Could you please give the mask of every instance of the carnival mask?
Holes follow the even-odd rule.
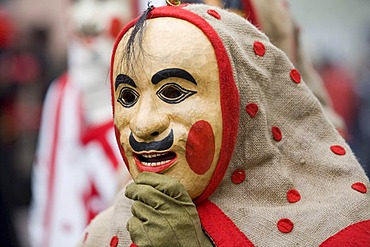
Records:
[[[160,173],[177,178],[186,188],[188,192],[193,199],[200,195],[208,185],[218,162],[222,139],[222,116],[220,102],[220,87],[218,66],[214,50],[210,42],[200,29],[185,21],[173,18],[148,19],[143,33],[141,46],[135,43],[133,57],[127,64],[125,56],[126,52],[125,48],[132,30],[127,32],[119,44],[114,57],[113,68],[113,88],[114,120],[120,145],[130,172],[134,179],[139,173],[144,171]],[[169,31],[171,26],[176,26],[179,32],[175,33]]]

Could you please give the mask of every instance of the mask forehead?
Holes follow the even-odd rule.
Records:
[[[114,60],[114,68],[113,79],[120,73],[129,74],[134,77],[140,77],[141,81],[145,75],[147,80],[150,80],[151,76],[158,71],[165,68],[180,67],[188,71],[195,77],[201,79],[204,75],[205,69],[212,69],[211,73],[207,74],[208,77],[212,77],[213,80],[218,80],[219,74],[217,68],[218,67],[213,47],[201,30],[186,21],[168,17],[148,20],[145,29],[140,47],[139,40],[133,44],[133,50],[134,52],[130,58],[127,58],[125,49],[130,31],[124,36],[117,49]],[[189,32],[189,35],[182,35],[173,32],[173,25],[182,32]],[[126,59],[131,59],[128,63]]]

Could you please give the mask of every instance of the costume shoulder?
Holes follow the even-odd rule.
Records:
[[[77,247],[82,246],[86,246],[95,247],[107,246],[110,240],[107,236],[109,236],[110,226],[109,222],[111,222],[113,215],[113,210],[114,212],[113,206],[102,212],[93,219],[87,228],[86,228],[82,237],[76,246]]]
[[[75,247],[86,246],[92,247],[113,246],[133,246],[129,233],[126,229],[125,225],[128,219],[132,216],[131,211],[131,206],[133,202],[124,196],[125,187],[117,195],[114,204],[109,208],[99,214],[91,221],[89,225],[85,230],[77,246]]]

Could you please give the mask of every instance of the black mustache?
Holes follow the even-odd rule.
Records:
[[[129,142],[131,146],[135,152],[148,151],[154,150],[155,151],[161,151],[169,149],[172,146],[174,138],[173,135],[173,131],[171,128],[171,131],[167,137],[160,141],[146,142],[138,142],[133,136],[132,132],[130,133]]]

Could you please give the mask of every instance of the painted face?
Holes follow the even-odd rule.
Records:
[[[107,87],[106,81],[110,63],[111,52],[114,41],[118,33],[121,29],[131,18],[131,9],[130,0],[73,0],[69,7],[69,21],[68,26],[71,37],[69,44],[68,55],[69,73],[74,75],[72,81],[85,95],[89,94],[96,98],[104,96],[96,94],[105,91],[109,94]],[[96,104],[92,103],[90,99],[86,99],[86,105],[91,105],[91,108],[97,108]]]
[[[73,0],[71,5],[70,14],[70,27],[73,33],[74,33],[80,37],[92,39],[102,35],[110,36],[114,39],[124,24],[131,19],[131,10],[130,0]]]
[[[148,20],[143,39],[144,52],[136,55],[132,70],[127,68],[122,56],[130,31],[124,37],[119,44],[114,59],[113,70],[114,86],[114,120],[120,136],[119,140],[126,156],[130,172],[134,179],[139,173],[144,171],[162,173],[178,179],[186,188],[188,192],[193,199],[200,195],[208,185],[218,162],[222,139],[222,119],[220,101],[220,89],[218,67],[213,47],[205,35],[196,27],[185,21],[169,17]],[[181,31],[173,33],[173,27]]]

